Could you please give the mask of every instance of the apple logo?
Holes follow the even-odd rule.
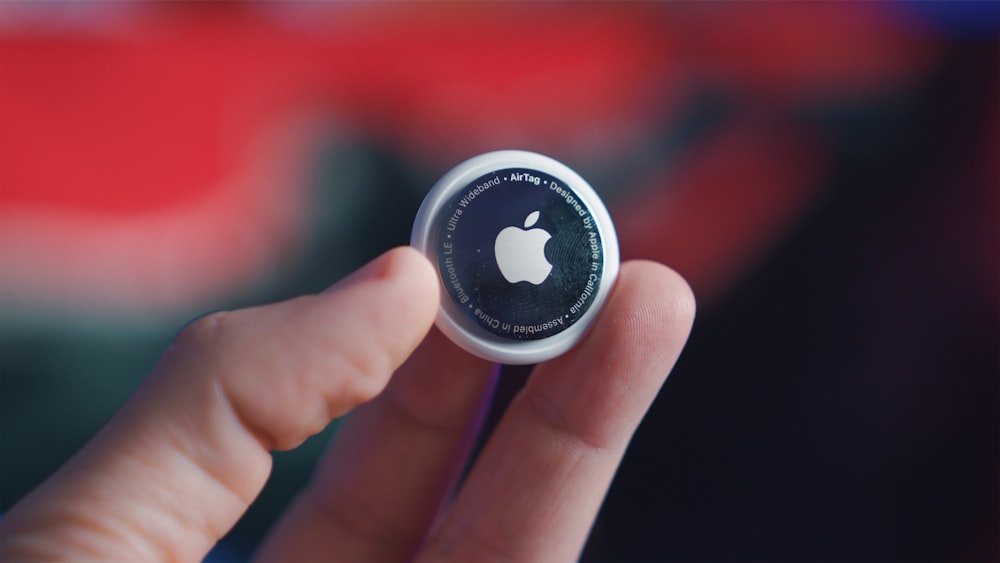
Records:
[[[535,211],[527,216],[524,222],[525,229],[512,226],[503,229],[495,239],[495,258],[501,273],[506,280],[511,283],[526,281],[538,286],[547,278],[553,267],[545,257],[544,248],[551,235],[545,230],[538,228],[526,230],[537,222],[541,212]]]

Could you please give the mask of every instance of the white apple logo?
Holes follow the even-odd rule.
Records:
[[[526,281],[539,286],[548,276],[553,266],[546,258],[544,252],[545,245],[551,237],[550,233],[540,228],[526,230],[514,226],[510,226],[500,231],[495,241],[495,257],[501,273],[508,282],[513,283]],[[527,216],[524,222],[525,229],[529,228],[537,222],[540,212],[536,210]]]

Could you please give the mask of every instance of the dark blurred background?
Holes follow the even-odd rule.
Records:
[[[205,311],[271,301],[320,290],[390,246],[406,243],[415,209],[433,182],[451,166],[477,153],[499,148],[535,149],[564,161],[587,177],[606,200],[619,229],[624,257],[665,261],[691,280],[700,308],[689,345],[637,435],[607,498],[583,558],[598,561],[994,561],[1000,559],[1000,417],[1000,79],[1000,6],[997,2],[536,4],[166,3],[1,2],[0,7],[0,511],[4,511],[69,457],[138,386],[180,325]],[[209,558],[243,560],[309,472],[330,430],[295,451],[277,454],[274,475],[257,504]],[[507,368],[493,414],[498,413],[529,372]]]

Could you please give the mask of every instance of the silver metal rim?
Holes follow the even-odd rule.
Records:
[[[508,364],[533,364],[559,356],[569,350],[586,335],[603,306],[617,278],[620,260],[617,236],[610,216],[605,205],[594,189],[576,172],[559,161],[537,153],[519,150],[500,150],[479,155],[463,162],[446,173],[429,191],[416,216],[411,235],[411,245],[425,255],[434,265],[442,288],[441,299],[435,323],[442,332],[463,349],[488,360]],[[527,168],[542,171],[564,181],[587,206],[595,220],[604,247],[604,265],[600,284],[590,308],[571,326],[559,333],[543,339],[530,341],[518,341],[501,338],[486,331],[469,322],[449,297],[437,265],[436,249],[440,211],[457,193],[472,181],[489,172],[506,168]]]

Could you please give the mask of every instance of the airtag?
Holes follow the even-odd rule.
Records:
[[[443,289],[436,325],[459,346],[483,358],[507,364],[525,364],[541,362],[566,352],[585,335],[608,295],[619,271],[619,249],[611,218],[598,195],[578,173],[554,159],[533,152],[508,150],[487,153],[463,162],[445,174],[429,192],[419,210],[412,230],[411,244],[435,263]]]

